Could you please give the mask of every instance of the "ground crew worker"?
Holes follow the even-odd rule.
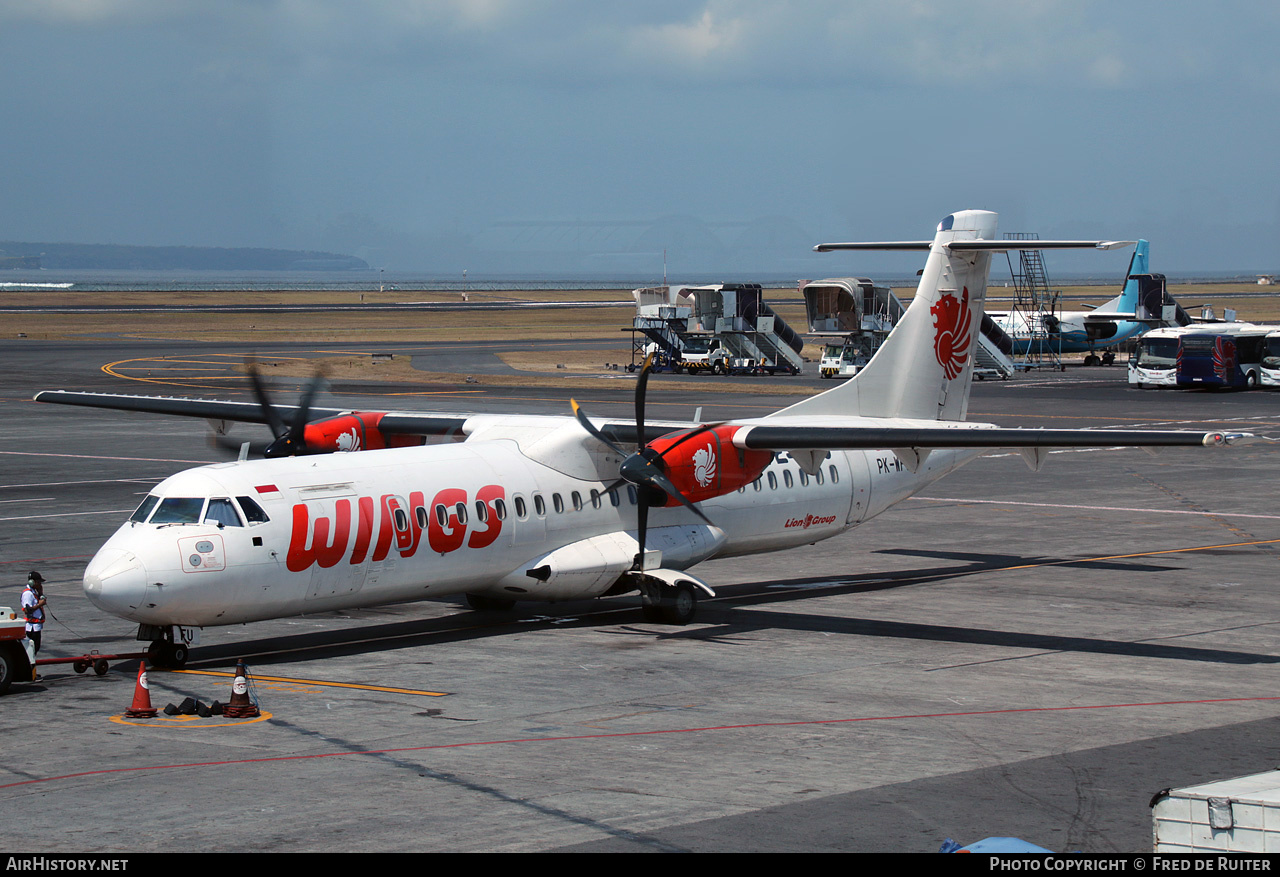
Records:
[[[39,572],[34,570],[29,573],[27,585],[22,594],[21,601],[22,609],[26,618],[26,635],[32,642],[35,653],[39,651],[42,631],[45,614],[44,609],[46,602],[43,592],[44,579]]]

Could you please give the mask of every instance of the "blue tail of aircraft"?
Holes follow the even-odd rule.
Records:
[[[1126,313],[1135,313],[1139,304],[1140,281],[1133,275],[1150,274],[1148,254],[1148,240],[1139,240],[1136,245],[1126,276],[1122,292],[1116,301],[1115,311]]]

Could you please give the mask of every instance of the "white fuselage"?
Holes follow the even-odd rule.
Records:
[[[151,519],[126,522],[99,551],[85,571],[86,596],[106,611],[144,624],[198,627],[238,623],[335,609],[472,594],[508,599],[550,601],[601,596],[631,568],[636,550],[636,505],[628,487],[605,493],[607,482],[573,477],[528,457],[514,440],[504,439],[395,449],[216,464],[179,473],[156,485]],[[710,526],[678,505],[650,512],[647,548],[661,550],[663,567],[680,570],[709,558],[781,549],[827,539],[873,516],[958,467],[978,452],[934,451],[915,474],[887,451],[833,451],[821,465],[821,477],[803,474],[797,462],[779,453],[755,483],[699,504],[714,525]],[[164,501],[186,509],[175,523]]]

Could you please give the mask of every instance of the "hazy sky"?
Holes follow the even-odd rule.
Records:
[[[556,236],[613,235],[625,237],[656,222],[665,230],[647,244],[659,251],[686,230],[685,247],[697,247],[693,229],[712,227],[741,253],[753,247],[811,260],[810,244],[829,240],[927,238],[943,214],[972,206],[1000,211],[1002,231],[1037,231],[1044,237],[1148,237],[1154,270],[1280,271],[1280,5],[1270,2],[1020,2],[667,0],[622,4],[567,0],[0,0],[0,156],[0,240],[333,248],[394,268],[484,271],[474,250],[512,246],[527,227],[537,249]],[[811,273],[835,274],[842,254]]]

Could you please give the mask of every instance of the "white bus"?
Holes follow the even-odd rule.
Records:
[[[1177,387],[1177,366],[1180,335],[1203,330],[1203,325],[1194,325],[1157,328],[1144,334],[1138,338],[1128,364],[1128,382],[1130,386],[1141,388]]]
[[[1261,384],[1265,387],[1275,387],[1280,386],[1280,328],[1268,333],[1265,340],[1265,345],[1260,366],[1261,370]]]

